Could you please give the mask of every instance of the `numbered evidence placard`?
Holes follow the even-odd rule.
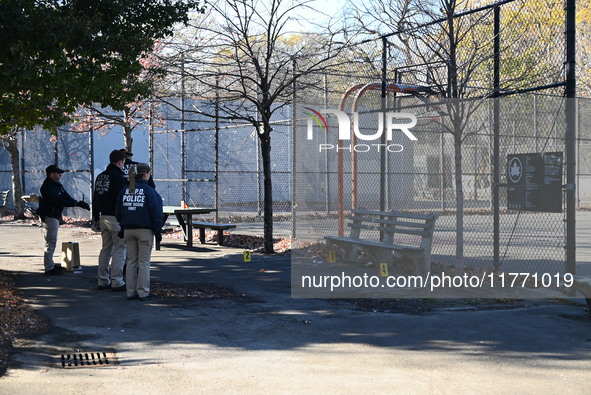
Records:
[[[514,154],[507,156],[507,184],[508,188],[507,199],[507,208],[517,210],[551,212],[562,212],[562,184],[563,152],[558,152],[545,153]]]

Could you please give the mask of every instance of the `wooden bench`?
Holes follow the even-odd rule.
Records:
[[[385,212],[360,209],[351,211],[353,215],[348,217],[351,221],[348,225],[351,229],[349,237],[325,236],[328,244],[334,244],[344,248],[348,260],[357,261],[360,250],[370,251],[375,254],[377,258],[388,264],[392,263],[392,252],[398,252],[412,260],[416,274],[425,275],[430,271],[431,248],[435,223],[438,215],[432,214],[424,215],[397,211]],[[399,235],[408,235],[403,238]]]
[[[8,198],[10,191],[11,190],[4,190],[0,191],[0,214],[4,215],[4,212],[6,207],[8,203]]]
[[[584,297],[586,301],[587,305],[587,309],[588,317],[591,318],[591,276],[583,276],[577,275],[573,277],[573,282],[572,289],[580,292]]]
[[[193,221],[192,226],[199,229],[199,235],[201,244],[205,244],[205,229],[217,230],[218,234],[218,240],[217,245],[223,246],[224,238],[223,231],[229,229],[236,228],[236,225],[219,223],[201,222]]]

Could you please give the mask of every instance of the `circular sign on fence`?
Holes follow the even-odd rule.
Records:
[[[513,157],[509,162],[508,167],[508,176],[512,183],[518,183],[520,180],[523,172],[523,168],[521,160],[517,157]]]

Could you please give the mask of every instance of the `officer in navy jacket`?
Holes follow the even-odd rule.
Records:
[[[39,206],[36,212],[39,216],[43,225],[45,243],[44,256],[44,267],[46,275],[56,275],[63,274],[61,266],[54,264],[53,257],[57,242],[60,221],[62,221],[62,216],[64,207],[80,207],[87,210],[91,209],[87,202],[81,201],[77,201],[68,194],[60,181],[64,170],[60,169],[57,165],[51,165],[46,168],[46,177],[40,189],[40,195]]]
[[[102,247],[98,259],[98,267],[97,278],[98,284],[97,289],[101,290],[122,291],[126,290],[123,272],[126,256],[125,242],[117,235],[121,229],[120,225],[115,216],[115,209],[120,193],[127,185],[123,170],[126,156],[121,150],[113,150],[108,157],[110,162],[105,171],[99,174],[96,179],[93,200],[92,215],[95,223],[94,227],[101,230]]]
[[[151,174],[150,165],[143,163],[138,163],[130,168],[130,185],[122,191],[116,207],[116,216],[123,230],[123,236],[127,249],[127,267],[126,274],[127,300],[138,299],[144,301],[150,299],[150,261],[154,238],[158,243],[162,238],[163,211],[162,199],[156,190],[147,184]]]

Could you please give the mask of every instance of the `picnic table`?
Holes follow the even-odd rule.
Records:
[[[217,211],[215,208],[207,207],[192,207],[186,208],[175,206],[163,206],[163,225],[171,214],[175,215],[183,232],[184,239],[188,248],[193,246],[193,215],[208,214]]]

